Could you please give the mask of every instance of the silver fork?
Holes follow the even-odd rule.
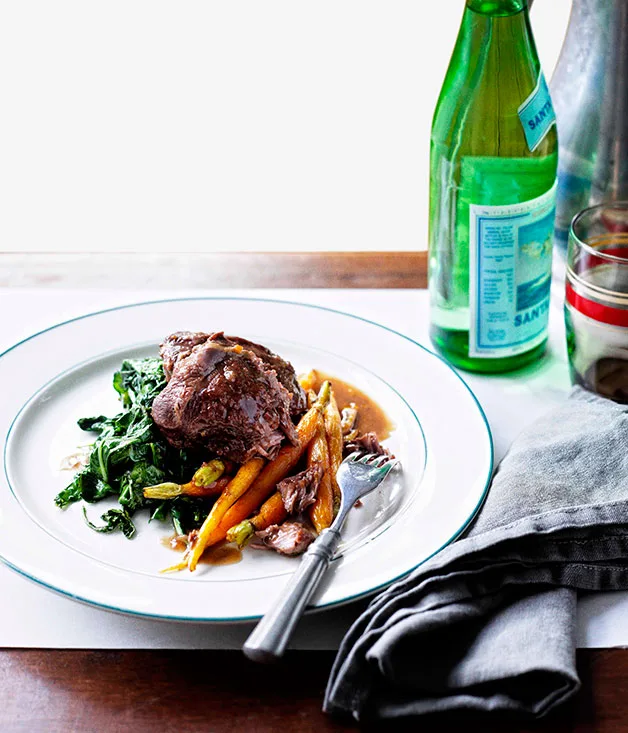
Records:
[[[298,568],[274,606],[260,621],[243,646],[244,655],[255,661],[262,662],[274,661],[283,655],[289,640],[309,600],[333,558],[341,537],[340,531],[349,511],[357,501],[375,489],[386,477],[398,461],[389,457],[373,454],[361,455],[354,452],[341,463],[336,477],[341,490],[341,504],[337,515],[330,527],[322,531],[303,556]]]

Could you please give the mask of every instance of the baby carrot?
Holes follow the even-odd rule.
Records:
[[[309,508],[309,515],[317,533],[330,526],[333,519],[334,501],[331,477],[329,451],[325,431],[324,420],[321,416],[317,432],[308,449],[308,467],[318,462],[323,468],[323,474],[320,481],[315,501]]]
[[[337,472],[342,461],[343,455],[343,439],[340,413],[332,389],[330,397],[324,411],[325,429],[329,452],[330,478],[332,486],[334,517],[340,506],[341,499],[339,486],[336,479]]]
[[[315,434],[324,405],[319,401],[310,408],[297,425],[297,431],[299,443],[295,446],[284,446],[273,461],[268,463],[250,488],[226,513],[217,530],[214,541],[219,541],[225,538],[227,531],[247,518],[263,503],[276,487],[277,483],[287,476],[289,471],[295,467]]]
[[[259,512],[254,516],[244,521],[229,529],[227,533],[227,540],[231,542],[235,542],[242,548],[249,540],[255,531],[263,530],[274,524],[280,524],[287,516],[287,514],[281,494],[277,491],[268,498],[260,508]]]
[[[213,540],[216,530],[222,519],[231,507],[249,488],[261,471],[264,465],[264,458],[252,458],[241,466],[236,474],[215,503],[200,529],[198,537],[193,549],[188,557],[188,567],[190,571],[194,571],[203,552],[207,546],[219,540]]]

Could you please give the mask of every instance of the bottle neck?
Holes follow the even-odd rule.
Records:
[[[529,54],[537,58],[532,36],[526,0],[466,0],[466,6],[463,17],[459,38],[462,43],[470,45],[468,61],[475,67],[475,61],[481,65],[491,56],[495,54],[501,55],[502,63],[506,66],[510,63],[516,63],[518,58],[525,59]]]
[[[528,0],[466,0],[466,7],[474,12],[491,17],[502,17],[514,15],[528,8]]]
[[[457,44],[452,63],[468,89],[469,99],[474,98],[474,108],[482,108],[486,114],[504,115],[507,106],[510,115],[516,116],[518,107],[532,92],[538,80],[540,66],[531,30],[526,0],[467,0]]]

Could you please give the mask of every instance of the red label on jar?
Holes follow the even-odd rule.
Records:
[[[628,327],[628,309],[617,308],[594,301],[579,295],[572,287],[568,281],[566,287],[566,301],[579,312],[588,317],[599,322],[617,326]]]

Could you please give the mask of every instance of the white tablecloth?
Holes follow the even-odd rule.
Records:
[[[252,627],[248,624],[212,626],[146,620],[115,614],[74,602],[46,590],[0,565],[0,579],[3,601],[0,605],[0,647],[103,648],[238,648]],[[563,399],[569,388],[560,309],[555,307],[551,316],[551,356],[521,374],[492,377],[464,375],[485,410],[493,435],[497,462],[501,459],[511,442],[521,429]],[[0,289],[0,351],[32,333],[58,322],[85,313],[121,304],[179,295],[183,293],[106,291]],[[427,295],[425,291],[375,290],[293,290],[231,291],[211,294],[280,298],[332,307],[379,321],[428,345]],[[628,645],[628,593],[595,594],[579,602],[578,644],[582,647],[607,647]],[[337,646],[343,634],[364,603],[359,603],[311,615],[304,619],[293,641],[293,647],[304,649],[331,649]],[[210,294],[185,291],[185,295]]]

